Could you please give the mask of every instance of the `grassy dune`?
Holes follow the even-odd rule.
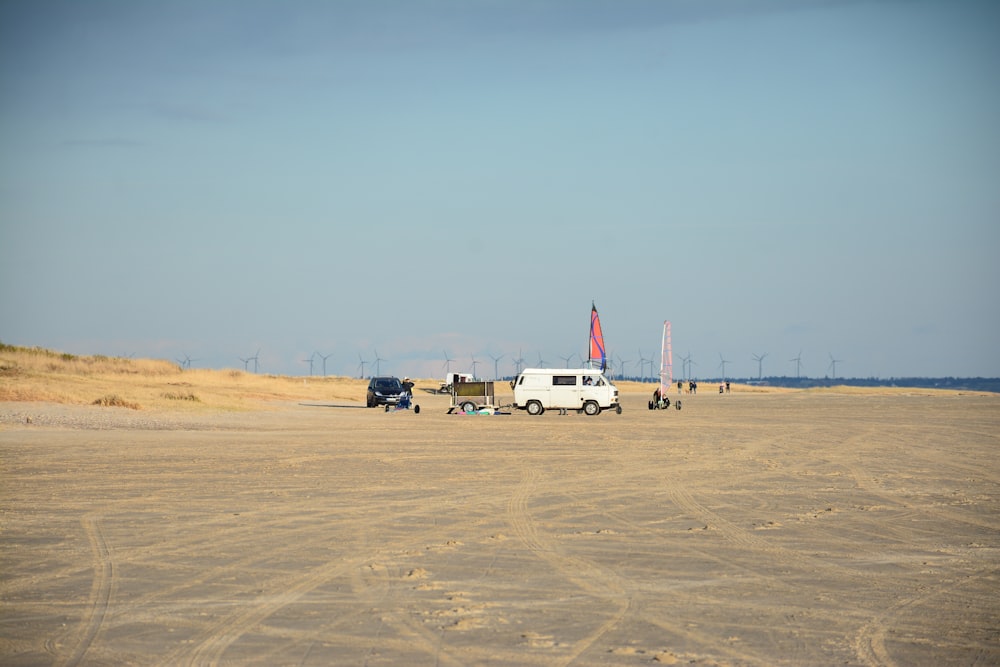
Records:
[[[254,409],[269,401],[318,400],[363,400],[365,380],[341,377],[293,377],[256,374],[233,370],[183,369],[177,364],[163,360],[133,359],[63,354],[44,349],[0,345],[0,401],[40,401],[81,405],[114,405],[138,409],[165,409],[188,410],[222,409],[231,410]]]

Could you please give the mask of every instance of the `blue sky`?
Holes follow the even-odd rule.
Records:
[[[260,372],[305,375],[311,353],[327,354],[326,373],[353,375],[378,352],[380,372],[437,378],[448,354],[452,370],[471,370],[510,373],[514,359],[563,367],[566,355],[585,355],[591,302],[600,310],[609,350],[634,375],[640,356],[657,359],[663,320],[672,321],[674,357],[690,354],[698,378],[720,376],[756,376],[761,354],[763,375],[796,374],[824,377],[835,357],[839,377],[999,376],[1000,277],[1000,3],[965,0],[821,0],[257,1],[173,2],[0,1],[0,341],[76,353],[191,359],[194,367],[239,368],[257,352]]]

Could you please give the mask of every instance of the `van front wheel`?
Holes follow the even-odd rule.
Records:
[[[586,415],[591,416],[598,415],[601,411],[601,409],[597,402],[589,401],[584,404],[583,409]]]
[[[529,415],[537,416],[542,414],[544,410],[540,402],[534,400],[527,402],[526,409]]]

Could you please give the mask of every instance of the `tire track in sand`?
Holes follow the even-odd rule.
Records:
[[[375,565],[371,554],[359,553],[353,558],[328,562],[298,575],[272,579],[267,584],[278,592],[241,605],[238,609],[218,620],[191,639],[193,645],[179,648],[166,657],[163,664],[219,665],[225,652],[246,633],[282,609],[297,602],[314,590],[338,577],[347,576],[355,592],[361,592],[367,587],[364,570],[374,579],[369,592],[363,594],[373,601],[390,595],[392,586],[387,573],[376,572],[384,566]],[[422,651],[429,655],[434,655],[436,663],[458,664],[440,652],[440,637],[417,624],[401,620],[397,614],[387,614],[383,619],[383,624],[406,628],[413,634],[408,639],[412,642],[416,641]],[[426,536],[422,534],[400,546],[405,550],[426,542]]]
[[[833,576],[842,577],[846,575],[861,585],[878,580],[876,576],[815,557],[803,552],[770,543],[702,505],[685,489],[678,483],[668,483],[665,490],[676,505],[689,512],[710,527],[718,530],[722,537],[749,553],[756,553],[770,557],[776,562],[784,562],[802,569],[804,572],[821,573],[825,572]],[[780,582],[780,579],[761,570],[757,574]]]
[[[116,569],[111,550],[100,526],[99,517],[93,516],[84,516],[81,521],[91,546],[93,557],[94,577],[86,609],[86,613],[80,623],[83,628],[73,652],[61,665],[69,667],[80,664],[89,649],[93,644],[101,629],[108,611],[116,584]]]
[[[846,465],[858,488],[885,501],[891,506],[905,510],[907,516],[918,514],[932,515],[949,522],[956,522],[993,531],[997,525],[990,517],[982,518],[956,507],[935,502],[929,499],[919,503],[915,500],[905,501],[900,494],[887,492],[877,478],[858,456],[857,462]],[[941,456],[931,456],[924,452],[908,447],[907,456],[925,461],[928,465],[942,466]],[[945,465],[952,469],[964,471],[968,474],[982,474],[982,468],[964,464],[960,461],[949,459]],[[850,438],[844,443],[846,447],[853,447],[856,442],[864,442],[873,438],[881,432],[871,428],[868,432]],[[897,435],[896,439],[902,448],[911,442],[906,435]]]
[[[218,665],[224,652],[249,629],[265,620],[279,610],[297,601],[314,589],[333,578],[342,575],[347,568],[358,566],[354,561],[339,561],[327,563],[312,569],[300,576],[291,578],[284,582],[275,581],[271,582],[280,592],[264,597],[253,603],[241,606],[238,610],[224,617],[192,640],[198,644],[189,651],[185,648],[174,652],[165,659],[165,664]]]
[[[860,628],[854,640],[853,645],[857,657],[866,664],[875,667],[896,667],[899,663],[892,656],[886,646],[886,636],[893,628],[894,622],[901,618],[906,611],[916,606],[924,606],[943,595],[953,594],[959,583],[965,586],[970,586],[978,580],[991,581],[995,573],[991,565],[961,580],[953,578],[939,583],[914,595],[904,597],[881,613],[877,615]],[[968,664],[976,664],[977,661]]]
[[[521,482],[514,491],[508,503],[507,510],[508,521],[519,538],[532,554],[546,562],[569,581],[590,595],[618,606],[609,618],[586,636],[578,640],[572,645],[569,654],[559,663],[567,666],[623,620],[632,605],[632,598],[626,591],[618,575],[586,559],[558,552],[554,543],[546,539],[539,531],[528,510],[528,501],[540,476],[536,468],[528,468],[523,473]]]

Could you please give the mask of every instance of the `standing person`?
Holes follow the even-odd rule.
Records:
[[[404,377],[402,384],[404,394],[409,395],[407,396],[412,396],[412,389],[414,384],[409,377]]]

